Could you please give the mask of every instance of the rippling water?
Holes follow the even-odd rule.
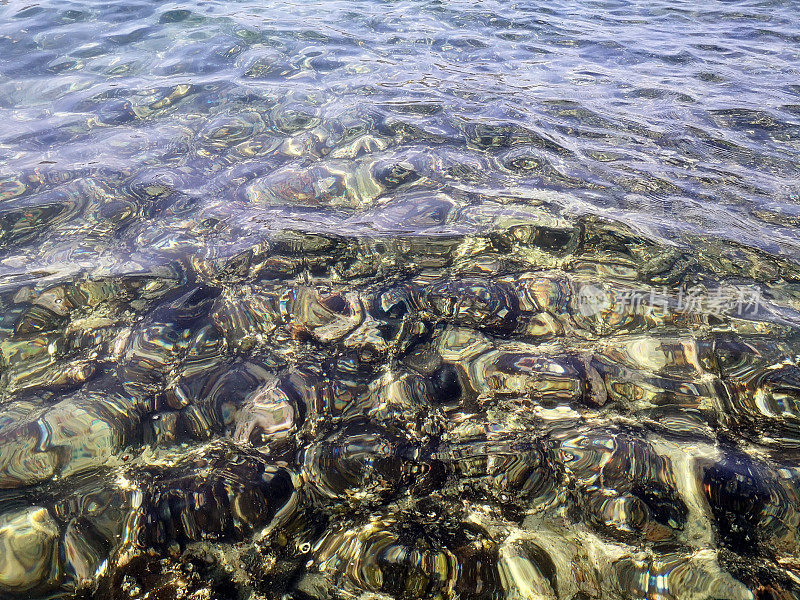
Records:
[[[288,2],[0,1],[0,598],[195,599],[787,600],[800,597],[800,365],[800,17],[797,2],[475,2],[363,1]]]

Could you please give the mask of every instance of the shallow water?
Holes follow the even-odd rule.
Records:
[[[800,19],[795,2],[346,2],[0,2],[0,597],[256,599],[444,598],[531,600],[784,600],[800,597],[800,252]]]

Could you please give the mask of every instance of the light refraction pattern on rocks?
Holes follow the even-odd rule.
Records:
[[[200,2],[0,0],[0,599],[192,600],[788,600],[800,597],[800,250],[797,238],[800,151],[799,14],[793,2],[463,2],[456,1]]]

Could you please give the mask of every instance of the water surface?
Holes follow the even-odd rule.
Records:
[[[776,599],[800,598],[800,247],[800,19],[795,2],[253,2],[7,2],[0,3],[0,595],[16,598],[243,598]]]

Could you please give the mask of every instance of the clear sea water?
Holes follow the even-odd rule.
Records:
[[[517,600],[676,599],[786,600],[800,597],[800,8],[796,1],[340,1],[0,1],[0,596],[16,598],[507,598]]]

